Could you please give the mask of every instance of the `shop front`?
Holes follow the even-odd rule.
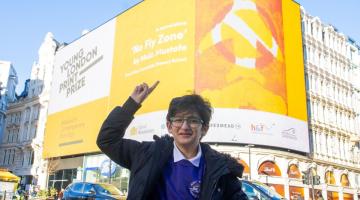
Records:
[[[290,200],[295,200],[304,199],[304,189],[303,187],[289,186],[289,192]]]
[[[328,199],[337,200],[339,199],[339,195],[338,191],[334,190],[336,189],[331,189],[332,187],[331,186],[335,186],[336,182],[335,181],[335,177],[333,171],[330,171],[330,170],[325,173],[325,183],[329,185],[330,185],[330,187],[328,187],[327,193],[327,197]]]
[[[304,188],[299,186],[290,184],[289,187],[289,196],[290,200],[293,200],[304,199]],[[295,164],[291,164],[288,168],[288,178],[291,179],[296,180],[299,182],[300,182],[302,177],[301,178],[301,173],[297,165]]]
[[[269,179],[269,178],[276,177],[281,177],[281,173],[280,169],[275,162],[271,161],[265,161],[259,166],[258,170],[258,174],[261,175],[265,175],[266,179],[265,185],[266,184],[272,188],[278,193],[283,196],[285,195],[284,186],[284,185],[271,182],[270,184]]]
[[[109,183],[115,186],[122,192],[126,195],[128,188],[128,184],[130,173],[127,169],[121,167],[114,162],[105,155],[103,154],[94,155],[86,156],[84,162],[84,168],[83,177],[84,181],[92,182],[96,182]]]
[[[339,200],[339,193],[335,191],[327,191],[327,198],[333,200]]]
[[[78,157],[67,158],[61,159],[50,159],[48,162],[49,177],[48,178],[48,185],[47,183],[48,188],[54,187],[57,191],[60,191],[61,189],[65,189],[68,185],[75,181],[77,181],[81,180],[81,172],[79,169],[82,167],[83,163],[83,155]]]
[[[354,195],[349,193],[343,193],[343,200],[353,200],[354,199]]]
[[[350,187],[350,183],[348,177],[348,175],[346,174],[342,174],[340,178],[340,182],[342,187],[344,188],[348,188]],[[350,193],[346,193],[344,190],[343,195],[343,200],[352,200],[354,199],[354,195]]]
[[[324,200],[324,198],[322,194],[322,191],[318,189],[314,189],[314,199],[317,200]],[[313,190],[311,187],[309,190],[309,200],[312,200],[313,198],[312,199],[313,195]],[[328,198],[329,200],[329,197]]]
[[[20,180],[20,177],[17,176],[5,169],[0,169],[0,198],[1,200],[4,196],[5,198],[7,194],[13,194],[15,191]]]

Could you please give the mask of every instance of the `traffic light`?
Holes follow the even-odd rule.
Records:
[[[320,183],[320,176],[319,175],[315,175],[314,177],[313,175],[313,184],[315,185],[319,185]]]
[[[302,175],[302,180],[303,184],[309,185],[307,184],[309,184],[309,180],[307,175]]]

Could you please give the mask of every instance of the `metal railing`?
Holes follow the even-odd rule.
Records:
[[[0,200],[9,200],[16,199],[15,194],[14,192],[4,191],[0,191]]]

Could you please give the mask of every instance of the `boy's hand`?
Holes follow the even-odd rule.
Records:
[[[141,104],[147,97],[157,86],[159,83],[159,81],[156,81],[150,88],[147,83],[143,83],[139,85],[136,86],[130,97],[136,102],[139,104]]]

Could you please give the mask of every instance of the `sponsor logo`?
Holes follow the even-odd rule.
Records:
[[[240,124],[228,123],[210,123],[209,127],[210,126],[212,128],[220,128],[235,129],[241,129],[241,125]]]
[[[145,134],[154,134],[155,130],[154,132],[154,129],[149,128],[145,125],[141,125],[139,126],[135,126],[130,128],[130,134],[131,136]]]
[[[289,129],[284,130],[281,132],[282,136],[282,137],[295,140],[297,139],[296,132],[295,128],[291,128]]]
[[[249,128],[250,128],[251,133],[260,134],[271,134],[271,130],[275,125],[274,123],[270,125],[263,123],[254,124],[252,123]]]
[[[130,130],[130,135],[137,135],[138,133],[138,129],[135,127],[131,127]]]
[[[271,173],[275,173],[275,169],[272,167],[264,167],[263,172],[265,172],[269,174]]]

